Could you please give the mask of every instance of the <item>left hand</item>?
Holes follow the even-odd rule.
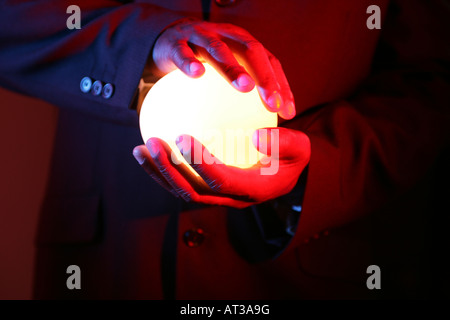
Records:
[[[301,173],[309,162],[311,151],[309,138],[303,132],[284,128],[257,129],[253,137],[253,143],[258,150],[267,155],[251,168],[243,169],[226,165],[216,160],[214,164],[210,164],[211,155],[207,149],[191,136],[183,135],[177,141],[177,145],[184,157],[200,177],[195,177],[184,164],[175,164],[171,156],[171,149],[163,140],[156,138],[150,138],[145,145],[136,146],[132,153],[138,162],[151,177],[174,195],[182,198],[186,201],[192,201],[212,205],[220,205],[241,208],[274,199],[290,192],[296,184]],[[201,163],[197,164],[192,161],[194,150],[202,150]],[[267,174],[261,174],[265,169]],[[273,165],[275,171],[271,171]]]

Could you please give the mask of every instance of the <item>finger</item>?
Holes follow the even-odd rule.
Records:
[[[192,201],[205,204],[229,206],[239,208],[243,208],[258,202],[252,199],[247,196],[243,197],[234,195],[229,195],[215,192],[206,184],[202,178],[193,176],[191,172],[182,164],[176,164],[170,155],[170,149],[164,141],[156,138],[152,138],[146,143],[158,171],[163,175],[165,179],[176,192],[187,202]]]
[[[280,86],[280,93],[284,102],[284,103],[281,109],[278,113],[281,117],[288,120],[294,118],[296,113],[293,93],[290,88],[289,84],[280,62],[275,56],[266,49],[267,55],[271,64]]]
[[[212,205],[221,205],[242,208],[252,204],[255,202],[249,202],[218,194],[217,195],[207,194],[207,189],[200,183],[196,179],[192,177],[192,173],[184,168],[182,164],[175,164],[169,154],[170,152],[168,148],[162,140],[149,139],[147,146],[159,172],[161,172],[165,179],[170,185],[186,202],[192,201]]]
[[[213,191],[218,192],[222,192],[226,181],[226,177],[221,171],[226,167],[220,160],[216,158],[197,140],[191,136],[187,135],[182,135],[176,138],[176,144],[182,155],[190,165],[200,176]]]
[[[172,160],[171,149],[165,142],[157,138],[151,138],[147,141],[146,145],[150,153],[152,159],[157,171],[162,175],[167,182],[175,191],[178,194],[186,201],[190,201],[191,197],[190,195],[194,192],[194,187],[201,191],[208,189],[208,188],[204,181],[200,178],[193,176],[192,172],[182,163],[176,163]]]
[[[201,175],[199,178],[203,184],[199,184],[198,182],[191,179],[181,170],[179,166],[172,161],[164,163],[164,166],[169,169],[167,170],[174,178],[172,182],[174,186],[186,201],[191,201],[211,205],[228,206],[238,208],[243,208],[256,203],[250,199],[250,200],[245,197],[225,194],[217,191],[217,188],[211,188],[212,184],[207,185]],[[192,168],[199,170],[199,164],[195,162],[195,156],[188,156],[185,152],[184,158],[190,163]],[[213,180],[208,179],[205,171],[203,175],[211,184]],[[171,170],[171,166],[175,167],[176,171]],[[202,157],[200,161],[206,161]],[[161,158],[164,159],[172,159],[171,158]],[[190,176],[192,174],[189,170]]]
[[[279,127],[275,128],[265,128],[259,129],[254,132],[252,142],[259,152],[266,154],[274,158],[285,160],[292,160],[293,162],[302,161],[309,161],[311,150],[310,139],[306,134],[300,131]]]
[[[259,167],[244,169],[225,165],[216,158],[196,139],[188,135],[182,135],[177,138],[177,147],[191,166],[214,192],[229,196],[241,200],[249,200],[252,187],[260,183],[264,179],[260,174]]]
[[[167,182],[165,179],[159,172],[156,168],[151,158],[150,154],[148,150],[144,145],[140,145],[135,147],[133,151],[133,155],[140,165],[149,176],[154,179],[157,183],[176,197],[179,198],[179,196],[171,186]]]
[[[220,73],[233,87],[242,92],[249,92],[256,86],[254,81],[242,65],[237,60],[233,53],[226,43],[221,40],[217,35],[205,32],[201,30],[198,30],[190,36],[189,42],[196,46],[196,52],[200,55]]]
[[[204,74],[205,69],[202,63],[198,60],[193,51],[185,40],[178,40],[171,45],[170,54],[171,59],[175,66],[181,70],[182,72],[191,77],[196,78]]]
[[[204,185],[194,178],[192,177],[192,173],[181,164],[174,163],[168,152],[168,146],[163,146],[163,141],[151,141],[147,144],[152,152],[154,161],[157,167],[171,186],[184,200],[188,202],[192,201],[209,205],[230,206],[230,207],[241,208],[247,207],[255,203],[254,202],[235,199],[230,196],[219,194],[214,194],[212,190],[204,187],[207,185]],[[200,179],[203,183],[205,182]]]
[[[279,112],[283,105],[283,98],[280,92],[281,88],[266,51],[263,45],[246,31],[240,28],[234,27],[235,28],[230,27],[228,28],[224,28],[221,32],[222,35],[227,37],[225,41],[228,43],[231,48],[239,57],[251,76],[255,81],[259,92],[268,110],[274,112]]]

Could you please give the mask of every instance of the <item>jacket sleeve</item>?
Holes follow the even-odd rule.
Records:
[[[32,96],[40,98],[60,107],[75,109],[102,118],[129,125],[137,125],[137,113],[128,108],[134,100],[139,82],[152,47],[157,37],[166,26],[181,18],[177,13],[153,5],[141,3],[123,3],[118,1],[102,0],[91,1],[87,0],[76,1],[56,0],[34,1],[7,0],[0,3],[0,85],[8,89]],[[103,84],[110,83],[113,87],[113,95],[109,98],[82,92],[80,88],[81,79],[88,77],[93,81],[100,80]],[[69,5],[77,5],[81,10],[81,29],[69,29],[66,23],[71,14],[66,12]]]
[[[450,8],[441,1],[413,1],[397,0],[391,4],[388,17],[383,27],[382,37],[374,62],[372,74],[357,91],[347,99],[324,105],[308,111],[285,126],[306,132],[311,139],[312,151],[308,169],[302,208],[295,234],[285,250],[295,247],[317,234],[350,223],[370,214],[416,185],[449,143],[450,69],[450,44],[447,38],[450,33],[450,26],[447,22]]]

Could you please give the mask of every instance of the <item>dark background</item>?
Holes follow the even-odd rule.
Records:
[[[0,299],[31,299],[34,256],[34,240],[39,210],[44,193],[49,167],[57,117],[57,108],[38,100],[22,96],[0,88],[0,106],[2,113],[0,120],[0,144],[1,148],[0,169]]]

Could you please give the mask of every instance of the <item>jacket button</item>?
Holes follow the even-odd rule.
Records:
[[[103,85],[101,81],[98,80],[94,82],[92,86],[91,93],[95,96],[97,96],[101,94],[103,87]]]
[[[235,0],[215,0],[215,3],[219,6],[226,7],[224,6],[229,6],[235,3]]]
[[[89,77],[85,77],[81,80],[80,84],[80,88],[83,93],[87,93],[91,90],[92,84],[92,79]]]
[[[203,243],[205,237],[204,232],[202,229],[198,228],[196,229],[191,229],[185,232],[183,236],[183,240],[185,244],[189,247],[197,247]]]
[[[102,94],[103,98],[108,99],[112,96],[114,92],[114,88],[112,84],[108,83],[103,86]]]

